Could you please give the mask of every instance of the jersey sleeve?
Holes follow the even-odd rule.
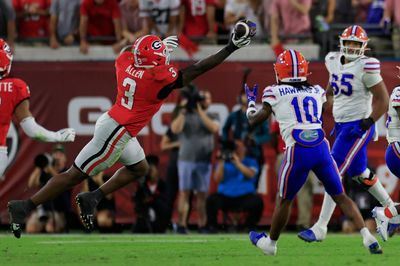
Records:
[[[382,77],[380,73],[380,63],[378,59],[374,58],[367,58],[362,61],[363,63],[363,71],[362,80],[366,87],[370,88],[377,84],[383,80]]]
[[[16,92],[15,104],[17,105],[23,101],[24,100],[30,98],[30,92],[29,88],[25,82],[19,79],[15,79],[14,82],[14,87],[15,87],[17,91]]]
[[[327,101],[326,92],[324,88],[323,88],[319,85],[315,85],[314,88],[321,97],[321,102],[322,104],[326,102]]]
[[[396,87],[395,87],[392,93],[391,102],[392,106],[395,107],[399,107],[400,105],[400,86]]]
[[[331,67],[333,63],[337,56],[336,56],[335,52],[330,52],[326,55],[325,60],[325,65],[328,72],[331,72],[332,68],[333,67]]]
[[[150,72],[149,70],[150,75],[150,79],[154,80],[162,85],[162,87],[163,87],[170,84],[175,82],[177,79],[179,70],[175,67],[172,65],[166,65],[162,66],[154,67]]]
[[[271,107],[273,107],[277,104],[278,100],[278,98],[276,94],[273,86],[269,86],[264,89],[262,97],[262,102],[271,105]]]

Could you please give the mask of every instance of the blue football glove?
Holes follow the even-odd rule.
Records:
[[[249,106],[251,102],[253,104],[255,105],[256,100],[257,96],[258,84],[255,84],[252,89],[249,88],[247,84],[245,84],[245,91],[247,98]]]

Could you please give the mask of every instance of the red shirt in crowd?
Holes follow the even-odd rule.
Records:
[[[273,133],[277,134],[277,151],[280,155],[280,153],[284,153],[285,149],[285,143],[280,133],[279,123],[277,121],[273,121],[271,124],[271,133]]]
[[[114,28],[113,19],[120,19],[121,15],[119,7],[117,0],[104,0],[103,4],[96,4],[94,0],[83,0],[81,4],[80,11],[80,16],[88,16],[88,23],[87,32],[88,36],[114,36]]]
[[[20,38],[33,38],[48,37],[48,30],[49,16],[31,15],[27,15],[19,18],[17,22],[18,26],[18,34]],[[51,0],[13,0],[13,5],[17,13],[26,12],[29,10],[33,9],[48,10],[51,4]]]
[[[157,97],[160,90],[166,86],[176,81],[178,77],[178,69],[171,65],[166,65],[156,66],[152,68],[134,68],[134,56],[132,52],[128,51],[123,53],[117,58],[115,64],[118,90],[115,103],[110,110],[109,114],[113,119],[126,128],[132,137],[136,136],[142,128],[146,126],[153,116],[161,107],[163,100]]]
[[[181,4],[185,7],[185,21],[183,31],[184,34],[188,36],[204,36],[208,33],[209,29],[207,18],[207,6],[214,6],[215,4],[214,0],[182,0]]]

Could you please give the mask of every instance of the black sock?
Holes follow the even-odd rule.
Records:
[[[99,202],[103,199],[105,195],[103,191],[99,188],[97,189],[96,190],[92,192],[94,196],[96,201]]]

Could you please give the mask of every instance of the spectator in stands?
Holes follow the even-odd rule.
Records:
[[[111,233],[116,231],[115,218],[115,210],[116,212],[115,199],[113,194],[108,194],[100,201],[96,208],[96,213],[95,211],[96,218],[96,222],[100,233]],[[107,182],[110,177],[104,175],[104,172],[99,172],[98,174],[87,179],[83,183],[81,192],[95,191],[97,189],[106,182]]]
[[[0,0],[0,37],[3,37],[7,42],[12,49],[14,49],[14,41],[16,37],[16,15],[11,0]],[[7,36],[6,38],[4,37]]]
[[[167,198],[166,184],[159,176],[158,166],[159,162],[159,158],[154,155],[145,156],[149,166],[149,171],[144,180],[139,185],[138,189],[133,197],[134,199],[136,215],[136,223],[133,229],[133,233],[165,233],[169,222],[169,208]]]
[[[282,42],[280,38],[280,33],[284,36],[296,35],[301,34],[310,34],[311,30],[311,25],[309,16],[312,0],[273,0],[270,10],[271,22],[271,47],[276,47]],[[298,42],[299,39],[293,36],[286,40],[286,42]]]
[[[96,39],[97,42],[106,43],[106,44],[111,42],[120,41],[122,36],[121,19],[121,14],[117,0],[82,0],[80,11],[81,18],[79,27],[80,39],[80,50],[82,54],[87,54],[89,50],[89,45],[88,38]]]
[[[310,227],[312,211],[313,203],[313,179],[315,178],[315,174],[312,172],[310,172],[307,179],[305,183],[298,193],[297,196],[297,209],[298,213],[296,223],[297,228],[300,230]],[[275,172],[278,176],[282,162],[284,154],[285,148],[285,144],[281,136],[278,121],[274,120],[271,125],[272,145],[276,152]]]
[[[147,25],[150,33],[160,36],[162,38],[172,35],[176,35],[178,32],[178,24],[180,4],[180,0],[139,0],[140,17],[144,18]]]
[[[149,31],[146,24],[144,19],[139,16],[139,0],[122,0],[119,4],[121,12],[122,34],[122,38],[120,42],[116,43],[113,47],[116,54],[124,47],[129,44],[133,44],[136,39],[148,33]]]
[[[261,170],[264,164],[263,147],[262,145],[268,142],[271,138],[269,130],[268,122],[265,122],[259,125],[254,128],[250,127],[250,125],[246,116],[247,104],[247,98],[243,89],[237,98],[237,101],[240,105],[240,109],[237,110],[230,113],[223,127],[222,132],[222,140],[226,141],[230,139],[239,140],[245,143],[247,148],[247,155],[255,159],[260,167]],[[257,171],[257,182],[262,171]]]
[[[396,0],[386,0],[385,4],[384,17],[382,23],[383,27],[386,24],[392,25],[392,39],[394,54],[396,58],[400,58],[400,1]]]
[[[71,190],[68,190],[53,200],[45,204],[38,206],[28,219],[26,225],[26,229],[27,233],[39,233],[43,232],[52,233],[59,233],[64,232],[68,229],[67,224],[67,218],[71,213]],[[64,146],[60,144],[56,144],[53,148],[51,154],[40,154],[36,156],[34,161],[35,167],[29,178],[28,187],[33,188],[38,188],[44,186],[51,177],[67,170],[66,165],[67,159]]]
[[[206,223],[206,216],[205,203],[209,187],[211,171],[211,158],[214,145],[214,138],[213,134],[217,133],[219,129],[219,125],[214,116],[207,111],[211,103],[211,94],[207,91],[202,91],[198,92],[192,85],[183,90],[186,98],[188,99],[185,108],[181,109],[178,115],[172,122],[171,126],[172,132],[179,134],[180,146],[178,157],[179,191],[178,210],[179,215],[178,228],[178,233],[187,233],[187,221],[189,209],[189,197],[192,191],[196,191],[196,200],[199,230],[204,231]]]
[[[161,141],[160,146],[161,151],[169,151],[168,162],[167,166],[166,179],[167,193],[168,197],[169,213],[169,220],[171,221],[174,209],[174,205],[178,192],[179,186],[178,169],[177,165],[178,159],[178,154],[180,145],[179,136],[173,133],[171,127],[169,126],[166,133],[162,137]],[[179,102],[174,109],[172,113],[172,121],[176,118],[181,109],[186,104],[186,100],[184,100]]]
[[[373,217],[371,212],[374,207],[379,205],[379,202],[369,193],[353,180],[349,178],[344,177],[342,180],[344,189],[348,195],[357,205],[365,222],[366,227],[371,231],[376,230],[376,224]],[[355,227],[353,222],[345,217],[342,223],[342,231],[345,233],[356,233],[357,231]]]
[[[79,14],[80,0],[52,0],[50,11],[50,25],[49,27],[50,41],[49,46],[54,49],[59,48],[60,42],[65,45],[71,45],[76,42],[78,36],[79,18]]]
[[[194,41],[200,42],[201,41],[207,43],[216,43],[216,39],[215,10],[215,0],[181,0],[180,16],[179,31],[191,38],[201,38]]]
[[[17,20],[18,38],[22,40],[31,39],[36,39],[38,40],[49,37],[48,36],[49,14],[50,0],[13,0],[14,7],[17,15]]]
[[[225,13],[224,17],[226,26],[232,29],[236,22],[241,19],[244,18],[248,19],[252,21],[258,25],[260,25],[260,19],[259,19],[261,8],[261,0],[226,0],[225,9]],[[262,31],[257,31],[256,35],[259,36],[262,34]]]
[[[355,22],[358,23],[365,23],[367,20],[368,11],[373,1],[374,0],[352,0],[352,9],[354,10],[355,14]]]
[[[262,0],[261,15],[260,13],[261,23],[262,27],[260,27],[256,30],[262,29],[263,33],[263,34],[268,35],[270,32],[270,11],[271,5],[273,0]]]
[[[246,146],[240,141],[227,141],[223,143],[221,151],[219,151],[218,162],[214,176],[215,180],[218,185],[217,193],[210,195],[207,200],[207,208],[208,228],[210,232],[216,232],[217,228],[217,223],[218,211],[221,210],[225,212],[229,211],[242,212],[246,212],[246,227],[250,230],[254,230],[262,214],[263,208],[263,201],[261,197],[256,194],[256,178],[259,167],[257,161],[246,155]]]

